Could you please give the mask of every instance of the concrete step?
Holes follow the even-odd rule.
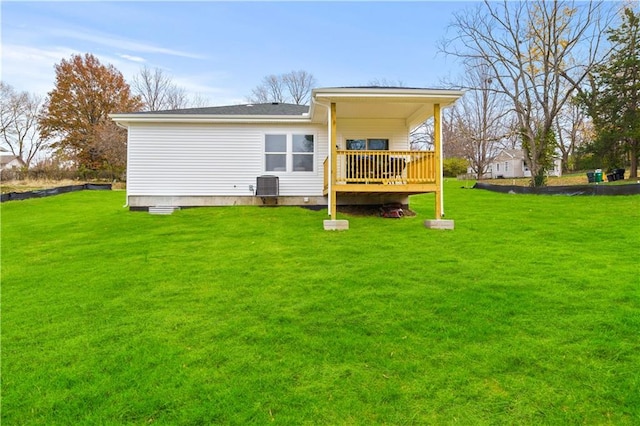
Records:
[[[174,211],[179,210],[179,207],[169,206],[152,206],[154,207],[149,207],[149,212],[150,214],[163,215],[171,215]]]

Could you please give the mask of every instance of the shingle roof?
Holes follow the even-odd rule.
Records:
[[[174,114],[197,115],[256,115],[289,116],[302,115],[309,112],[309,106],[283,103],[265,103],[261,104],[252,104],[195,108],[157,111],[140,112],[135,114]]]
[[[322,88],[325,89],[381,89],[396,90],[400,89],[413,90],[436,90],[432,88],[418,87],[392,86],[370,85],[368,86],[340,86],[332,88]]]

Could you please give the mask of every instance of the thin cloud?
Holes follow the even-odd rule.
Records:
[[[55,29],[52,33],[58,37],[65,37],[71,39],[79,40],[85,42],[92,42],[96,44],[128,51],[140,53],[147,53],[162,54],[193,59],[207,59],[204,55],[161,47],[146,43],[137,41],[124,39],[116,36],[94,33],[89,30],[81,30]]]
[[[55,65],[59,64],[63,59],[68,60],[73,55],[86,53],[70,47],[37,47],[14,44],[5,44],[2,50],[2,80],[13,86],[18,90],[24,90],[41,95],[45,95],[55,87]],[[144,61],[144,58],[128,55],[122,55],[112,56],[99,53],[95,55],[103,65],[112,65],[123,74],[125,78],[129,79],[139,72],[140,60]]]
[[[146,62],[146,59],[142,58],[143,57],[129,55],[125,54],[121,54],[120,57],[127,60],[135,62],[142,63]]]
[[[3,44],[2,49],[2,80],[7,82],[12,85],[18,90],[24,90],[41,95],[45,95],[49,91],[53,89],[55,78],[55,64],[60,62],[61,59],[70,57],[72,54],[79,53],[76,50],[65,47],[37,48],[37,47],[14,44]]]

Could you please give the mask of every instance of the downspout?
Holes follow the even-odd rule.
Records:
[[[443,126],[442,119],[442,108],[438,103],[438,112],[439,114],[438,118],[439,124],[438,129],[439,133],[438,137],[440,141],[440,171],[439,169],[441,186],[440,189],[440,197],[441,217],[445,217],[444,208],[444,187],[443,164],[443,160],[444,142],[442,137],[443,135],[442,130]]]
[[[331,216],[332,194],[332,187],[333,183],[331,178],[332,174],[332,154],[333,150],[331,144],[336,142],[331,140],[331,125],[332,121],[330,104],[323,103],[314,98],[314,103],[324,107],[327,109],[327,123],[328,153],[328,166],[327,170],[328,192],[328,205],[327,214]]]

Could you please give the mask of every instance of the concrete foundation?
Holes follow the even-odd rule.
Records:
[[[128,205],[135,208],[142,207],[160,206],[185,207],[193,207],[234,206],[238,205],[257,206],[267,205],[296,206],[327,206],[327,198],[322,196],[291,196],[269,197],[263,201],[261,197],[247,196],[140,196],[128,195]]]
[[[349,228],[349,221],[347,220],[324,220],[323,223],[324,226],[324,230],[348,230]]]
[[[251,205],[256,206],[269,205],[290,206],[326,207],[328,203],[327,196],[287,196],[269,197],[264,200],[260,197],[248,196],[214,196],[210,195],[172,196],[153,195],[155,196],[128,195],[128,205],[133,208],[160,206],[175,207],[222,206]],[[371,194],[363,195],[339,194],[336,204],[349,206],[356,205],[378,205],[394,203],[408,204],[408,197],[395,194]]]
[[[452,220],[436,219],[434,220],[425,220],[423,225],[427,228],[432,229],[454,229],[454,221]]]

